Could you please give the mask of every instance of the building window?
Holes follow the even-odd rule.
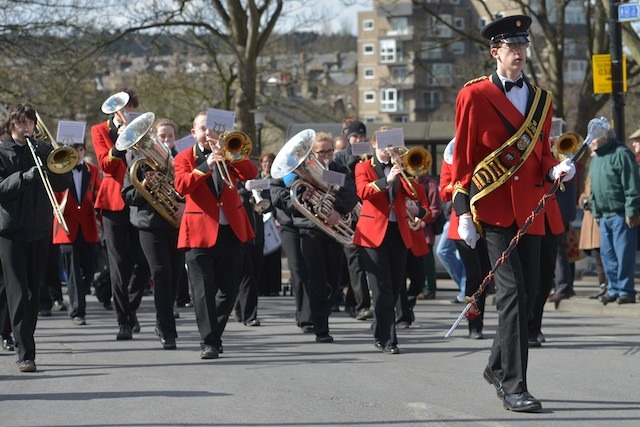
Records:
[[[392,63],[396,62],[396,41],[392,39],[387,40],[380,40],[380,63]]]
[[[390,18],[389,22],[391,27],[391,29],[388,34],[392,34],[396,35],[403,34],[409,34],[408,21],[407,17],[393,17],[395,18]]]
[[[442,93],[438,91],[424,91],[423,94],[423,104],[425,108],[432,109],[437,109],[440,107],[442,100]]]
[[[364,94],[364,103],[375,103],[376,101],[376,95],[375,91],[365,91]]]
[[[363,54],[366,55],[373,55],[375,52],[375,48],[374,44],[370,43],[367,43],[363,45]]]
[[[375,72],[374,68],[364,68],[363,73],[364,80],[365,79],[371,79],[375,78]]]
[[[465,53],[465,42],[461,41],[457,41],[459,42],[455,42],[450,45],[450,52],[456,55],[461,55]]]
[[[583,82],[586,76],[587,69],[588,65],[587,61],[583,60],[578,60],[572,59],[570,60],[566,60],[564,64],[564,82],[568,84],[577,84]]]
[[[453,72],[453,65],[450,63],[432,63],[431,66],[429,75],[427,79],[427,84],[430,86],[451,86],[453,82],[452,78]]]
[[[450,15],[440,15],[439,19],[433,16],[429,20],[427,24],[427,35],[432,37],[443,38],[451,38],[453,35],[453,31],[451,27],[453,22],[453,17]]]
[[[407,83],[408,74],[408,69],[405,65],[401,67],[394,67],[391,69],[392,79],[392,83],[397,84],[403,84]]]
[[[374,28],[374,21],[371,19],[366,19],[362,21],[362,27],[363,31],[372,31]]]
[[[465,19],[462,17],[455,17],[454,20],[454,27],[457,29],[461,30],[465,29]]]
[[[390,88],[386,89],[382,89],[381,94],[381,99],[380,110],[383,112],[393,112],[397,111],[397,90],[394,88]]]
[[[441,59],[443,54],[443,49],[440,43],[430,42],[421,42],[421,48],[419,54],[419,59],[426,60]]]

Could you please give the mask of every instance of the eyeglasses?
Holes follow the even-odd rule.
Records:
[[[515,52],[520,50],[524,50],[528,49],[530,44],[528,43],[509,43],[507,44],[502,44],[500,47],[504,48],[512,52]]]
[[[326,156],[334,153],[334,149],[326,149],[328,150],[315,151],[313,152],[317,155]]]

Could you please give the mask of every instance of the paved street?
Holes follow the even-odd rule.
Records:
[[[595,279],[587,277],[576,284],[578,296],[561,303],[558,310],[547,304],[543,328],[547,341],[542,348],[530,350],[529,390],[544,403],[542,413],[521,415],[504,410],[492,387],[481,378],[492,340],[473,341],[466,338],[466,324],[462,323],[450,339],[443,338],[463,307],[448,302],[455,294],[450,281],[440,279],[437,301],[419,301],[416,312],[417,322],[409,329],[399,331],[400,355],[384,355],[373,347],[368,322],[360,322],[336,312],[329,320],[335,344],[316,344],[310,335],[302,334],[293,321],[293,300],[291,296],[267,297],[260,299],[261,327],[249,328],[231,321],[224,337],[224,354],[217,360],[199,360],[199,341],[192,309],[180,309],[178,350],[163,351],[154,333],[154,313],[152,297],[145,297],[138,316],[143,330],[131,341],[117,342],[114,313],[105,311],[94,298],[90,299],[86,326],[74,326],[64,312],[39,320],[36,339],[38,372],[18,373],[13,353],[0,352],[0,425],[5,426],[211,426],[575,426],[637,426],[640,422],[640,304],[604,306],[585,297],[596,290]],[[492,339],[496,322],[495,307],[487,306],[485,333]]]

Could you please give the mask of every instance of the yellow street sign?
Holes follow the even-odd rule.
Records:
[[[592,56],[593,84],[593,92],[596,94],[612,93],[612,88],[611,55],[609,54],[598,54]],[[622,55],[623,62],[622,66],[623,72],[623,91],[627,92],[627,78],[626,55]]]

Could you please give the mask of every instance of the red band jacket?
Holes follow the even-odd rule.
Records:
[[[212,172],[209,168],[199,147],[195,146],[181,152],[174,158],[175,178],[174,183],[176,190],[186,198],[186,204],[179,232],[178,248],[207,248],[212,247],[216,244],[219,227],[219,213],[221,208],[238,240],[242,242],[247,242],[255,237],[249,218],[238,194],[237,186],[232,190],[225,184],[219,198],[213,190]],[[251,160],[245,159],[231,163],[227,163],[230,173],[235,179],[243,181],[255,178],[258,172],[257,168]]]
[[[127,167],[123,152],[116,150],[114,145],[118,135],[117,130],[111,119],[90,128],[94,149],[95,150],[100,168],[104,173],[103,180],[95,202],[95,208],[116,211],[122,211],[125,207],[125,203],[121,193],[124,175],[126,173]]]

